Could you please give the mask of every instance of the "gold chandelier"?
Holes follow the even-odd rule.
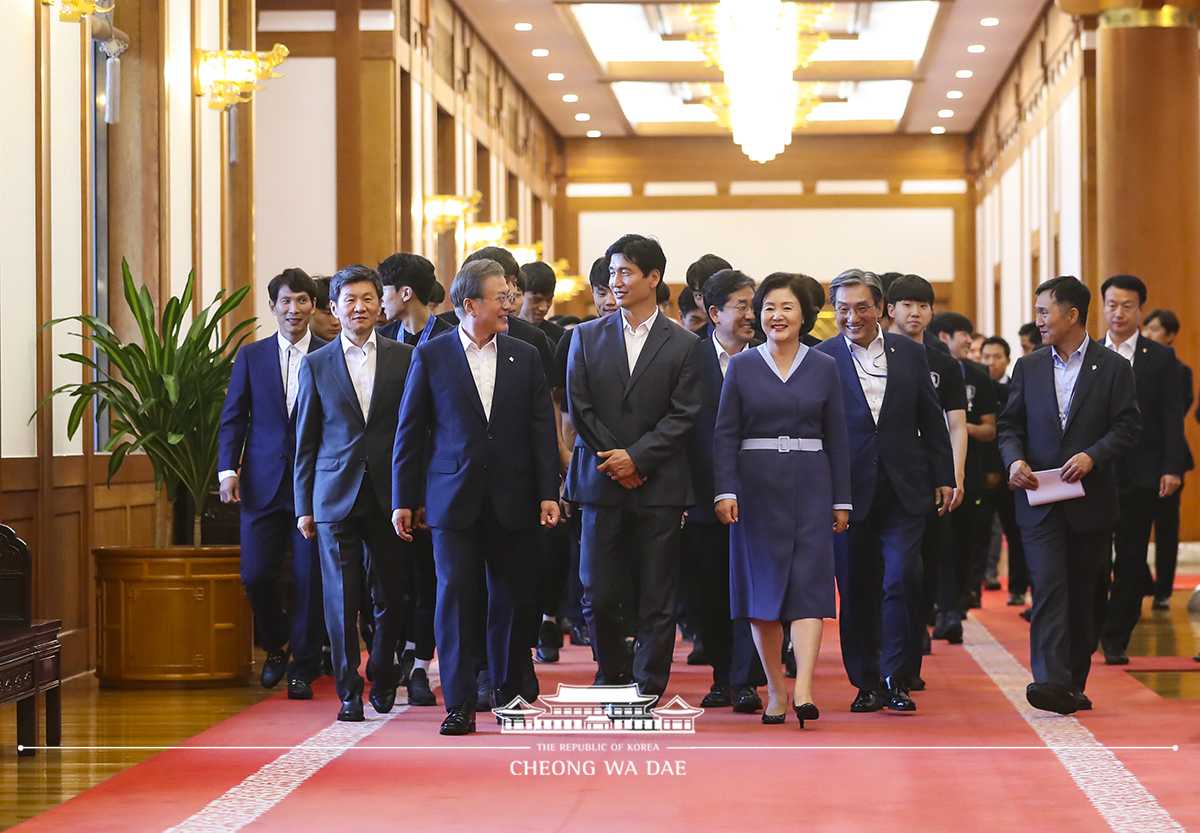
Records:
[[[43,5],[59,8],[60,22],[80,22],[83,15],[112,12],[114,7],[103,7],[93,0],[42,0]]]
[[[793,129],[817,104],[814,85],[799,85],[792,79],[795,69],[807,66],[816,50],[829,36],[816,28],[821,18],[831,10],[833,3],[803,4],[774,0],[723,0],[714,6],[687,7],[687,14],[698,23],[700,31],[689,36],[703,51],[709,64],[718,66],[724,73],[724,87],[705,103],[732,132],[734,140],[752,160],[762,163],[774,158],[790,143]]]
[[[207,96],[210,109],[223,110],[232,105],[249,101],[252,92],[264,89],[258,82],[283,76],[273,70],[288,57],[289,50],[281,44],[276,44],[269,52],[196,50],[195,73],[196,96]]]

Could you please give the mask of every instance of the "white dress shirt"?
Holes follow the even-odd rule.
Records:
[[[364,346],[360,348],[352,342],[344,330],[339,336],[349,374],[365,420],[369,417],[376,371],[378,349],[376,332],[372,330]]]
[[[1052,347],[1051,351],[1053,363],[1055,389],[1060,423],[1060,427],[1064,428],[1069,417],[1070,409],[1077,382],[1083,363],[1083,358],[1090,341],[1086,334],[1083,341],[1077,350],[1070,354],[1065,361],[1061,359],[1057,350]]]
[[[1110,331],[1106,336],[1104,346],[1116,352],[1128,361],[1132,367],[1134,360],[1138,335],[1136,329],[1131,336],[1119,345],[1114,344]]]
[[[657,306],[651,316],[636,328],[632,327],[621,311],[617,313],[621,315],[623,334],[627,356],[629,373],[632,374],[651,329],[659,314]]]
[[[723,378],[727,373],[727,371],[731,357],[741,352],[746,348],[745,343],[737,350],[730,353],[721,343],[715,330],[714,330],[711,340],[717,355],[719,365]]]
[[[464,349],[466,357],[486,418],[490,421],[490,417],[495,385],[497,358],[497,341],[495,335],[481,348],[467,335],[460,325],[457,332]]]
[[[845,339],[853,361],[863,393],[874,420],[877,424],[886,389],[888,367],[884,339],[880,328],[878,334],[865,349],[852,342],[849,338]]]

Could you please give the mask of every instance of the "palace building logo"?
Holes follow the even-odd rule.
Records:
[[[559,684],[555,695],[541,695],[534,705],[517,696],[506,705],[493,710],[500,723],[502,733],[572,733],[595,734],[634,733],[695,733],[694,721],[705,709],[693,707],[677,696],[661,706],[657,705],[658,697],[641,694],[636,684],[612,686],[580,686]]]

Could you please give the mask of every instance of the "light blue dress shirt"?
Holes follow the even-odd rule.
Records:
[[[1085,335],[1084,339],[1079,348],[1068,356],[1065,362],[1053,347],[1051,349],[1053,364],[1055,388],[1060,426],[1064,428],[1069,417],[1073,397],[1090,339]]]

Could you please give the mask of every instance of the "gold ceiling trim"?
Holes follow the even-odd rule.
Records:
[[[1200,13],[1195,9],[1186,9],[1169,5],[1165,5],[1158,9],[1127,8],[1111,9],[1101,12],[1099,19],[1099,28],[1106,29],[1131,28],[1200,28]]]

